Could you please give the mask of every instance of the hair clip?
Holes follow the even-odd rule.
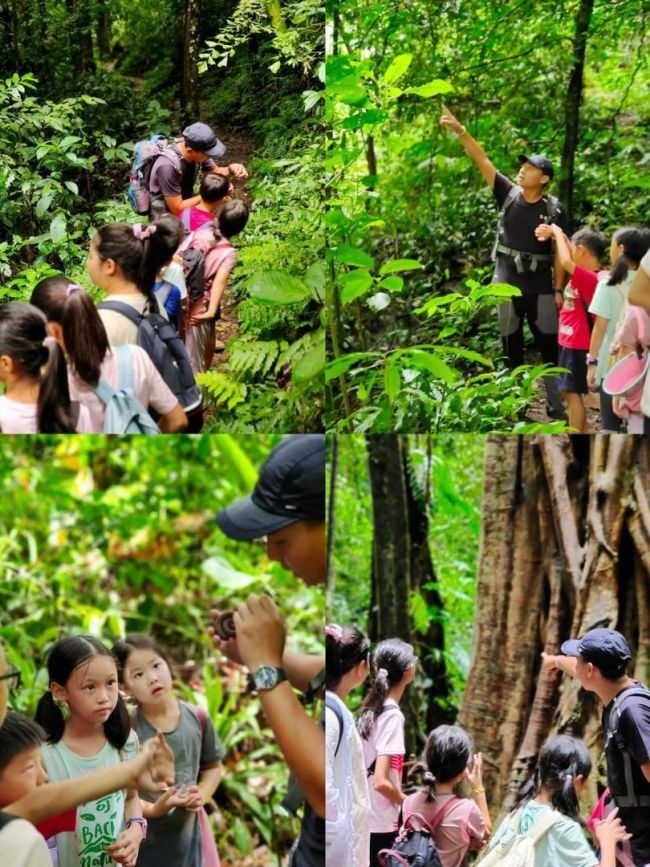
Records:
[[[67,288],[66,291],[66,295],[69,296],[74,293],[77,292],[81,291],[82,287],[78,284],[74,283],[70,283]]]
[[[146,227],[139,223],[133,224],[133,233],[136,239],[143,241],[148,238],[158,230],[156,225],[151,224]]]
[[[388,679],[388,671],[384,668],[379,668],[377,674],[377,676],[384,676]]]
[[[325,634],[331,636],[338,644],[342,639],[343,635],[343,631],[341,626],[334,624],[330,624],[325,627]]]
[[[49,335],[47,335],[44,339],[42,343],[43,346],[49,349],[49,347],[57,345],[57,341],[56,340],[53,336]]]

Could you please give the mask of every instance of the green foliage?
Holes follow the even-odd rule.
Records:
[[[218,529],[213,514],[250,490],[258,468],[278,437],[260,435],[244,438],[195,436],[170,439],[79,437],[4,437],[0,445],[0,594],[1,598],[0,637],[11,662],[21,670],[24,686],[10,698],[15,709],[31,714],[47,685],[45,662],[50,646],[61,636],[90,632],[109,645],[130,630],[151,633],[165,647],[177,668],[180,692],[208,710],[226,747],[226,775],[216,797],[222,815],[218,831],[222,856],[236,861],[235,850],[245,854],[264,842],[272,853],[287,851],[296,833],[296,823],[276,810],[288,773],[257,701],[247,690],[244,673],[214,651],[206,631],[210,607],[231,607],[243,602],[249,593],[270,589],[286,620],[292,645],[306,652],[322,653],[323,593],[304,585],[266,557],[263,546],[229,540]]]
[[[433,5],[417,0],[406,5],[341,1],[330,5],[335,24],[327,69],[326,112],[334,133],[327,152],[328,316],[334,365],[365,352],[374,376],[355,374],[353,380],[331,376],[328,407],[329,423],[343,430],[386,431],[394,424],[386,407],[370,396],[381,389],[388,370],[388,394],[398,391],[398,364],[390,361],[395,350],[435,344],[437,357],[444,348],[470,350],[491,360],[494,372],[487,373],[477,358],[450,365],[465,382],[462,400],[450,412],[440,412],[428,386],[421,390],[422,371],[410,362],[415,385],[408,394],[411,405],[398,430],[454,430],[457,411],[463,413],[462,429],[479,431],[524,429],[525,387],[518,393],[516,379],[503,373],[495,307],[505,298],[486,286],[494,270],[488,261],[498,214],[492,196],[454,136],[439,127],[444,99],[503,173],[513,175],[519,152],[546,152],[556,164],[555,195],[558,191],[565,119],[578,0],[562,3],[550,0],[529,8],[499,3],[449,0]],[[643,59],[646,17],[642,3],[630,2],[622,20],[615,4],[596,0],[588,35],[584,98],[575,157],[574,225],[588,224],[609,233],[622,224],[644,223],[650,202],[647,175],[647,72]],[[494,388],[486,403],[486,415],[465,409],[483,401],[488,380],[508,379],[501,399],[506,403],[501,419],[493,410],[500,399]],[[395,259],[419,262],[422,267],[384,279],[386,264]],[[419,356],[419,362],[431,366],[431,358]],[[398,393],[407,385],[401,376]]]

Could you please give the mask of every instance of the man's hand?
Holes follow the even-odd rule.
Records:
[[[235,663],[240,665],[244,664],[241,654],[239,650],[238,642],[236,637],[226,640],[224,640],[218,636],[214,628],[210,626],[207,631],[211,638],[214,646],[217,649],[230,660]],[[210,612],[210,616],[214,621],[218,618],[221,612],[212,608]]]
[[[246,180],[248,177],[248,173],[245,167],[241,164],[233,163],[228,166],[228,168],[230,175],[238,180]]]
[[[557,672],[561,670],[557,663],[558,659],[556,655],[547,654],[543,652],[541,653],[542,661],[542,671],[551,672]]]
[[[548,241],[554,237],[554,224],[545,224],[543,223],[538,225],[535,229],[535,234],[536,238],[540,241]]]
[[[267,596],[258,596],[250,595],[246,603],[234,613],[238,649],[244,664],[252,671],[262,665],[281,666],[286,635],[286,627],[273,601]]]
[[[157,732],[155,737],[150,739],[144,743],[137,757],[129,762],[131,772],[130,787],[141,791],[158,792],[167,787],[174,785],[175,773],[175,762],[173,752],[161,732]]]
[[[443,103],[443,113],[440,119],[440,124],[443,128],[452,130],[456,135],[460,135],[466,130],[460,122]]]

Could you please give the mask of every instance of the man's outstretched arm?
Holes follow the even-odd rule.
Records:
[[[468,133],[466,129],[443,103],[444,112],[441,118],[440,122],[443,127],[452,130],[457,136],[465,151],[477,166],[488,185],[493,189],[497,170],[479,143]]]

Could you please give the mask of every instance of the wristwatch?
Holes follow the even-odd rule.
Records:
[[[147,836],[148,823],[146,819],[142,817],[132,817],[126,821],[126,829],[128,830],[132,824],[138,824],[142,827],[142,832],[143,840],[146,840]]]
[[[594,358],[594,357],[588,354],[586,358],[587,365],[590,366],[596,366],[598,363],[598,358]]]
[[[255,670],[249,677],[249,688],[259,691],[268,691],[287,679],[285,672],[282,668],[274,666],[262,665]]]

